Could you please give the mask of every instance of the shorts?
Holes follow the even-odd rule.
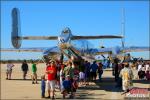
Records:
[[[71,92],[71,88],[65,88],[64,91],[68,93]]]
[[[33,75],[37,75],[36,72],[33,72]]]
[[[53,90],[51,91],[55,90],[55,86],[56,82],[55,80],[47,80],[46,85],[47,89],[45,90]]]
[[[12,73],[12,69],[8,70],[7,68],[6,72],[7,74],[11,74]]]
[[[27,71],[23,71],[23,74],[27,74]]]
[[[32,76],[33,78],[37,78],[37,73],[35,72],[33,72]]]

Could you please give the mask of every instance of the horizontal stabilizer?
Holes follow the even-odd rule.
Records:
[[[57,40],[59,38],[56,36],[23,36],[25,37],[20,37],[21,40]]]

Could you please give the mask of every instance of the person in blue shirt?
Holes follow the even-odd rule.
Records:
[[[44,98],[45,98],[45,85],[46,87],[45,80],[45,75],[44,75],[42,76],[41,77],[41,97]]]
[[[96,75],[97,77],[96,73],[98,68],[98,64],[97,66],[96,61],[94,61],[90,68],[91,75],[92,81],[95,81],[96,79]]]

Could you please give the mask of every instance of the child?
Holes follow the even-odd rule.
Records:
[[[67,93],[68,95],[71,90],[71,84],[70,77],[71,76],[67,75],[65,80],[63,82],[64,91],[62,92],[63,96],[64,100],[65,99],[65,95],[66,97]]]
[[[46,87],[45,82],[45,75],[41,76],[41,89],[42,93],[41,91],[41,97],[44,98],[45,98],[45,85]]]
[[[79,77],[80,85],[84,85],[85,79],[85,73],[81,71],[79,74]]]
[[[73,78],[72,86],[71,90],[71,94],[70,98],[73,99],[75,97],[75,93],[78,87],[78,84],[77,79],[78,81],[78,76],[76,74]]]

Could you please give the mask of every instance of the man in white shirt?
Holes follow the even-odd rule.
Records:
[[[15,66],[9,61],[7,65],[6,74],[6,81],[7,79],[11,80],[12,68],[13,67]]]

